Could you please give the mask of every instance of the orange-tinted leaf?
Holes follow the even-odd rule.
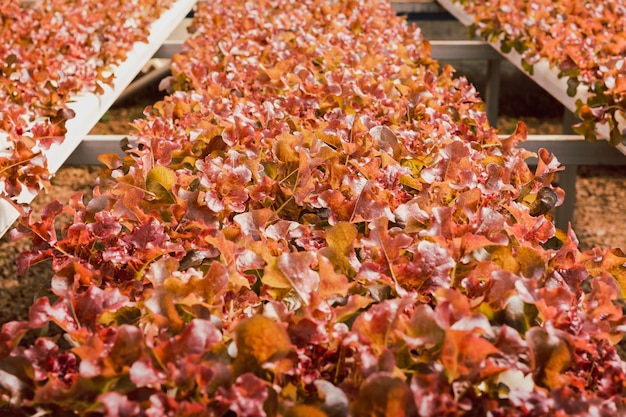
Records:
[[[544,185],[548,186],[552,181],[555,172],[560,171],[564,169],[554,155],[550,153],[545,149],[539,149],[538,157],[538,161],[536,170],[535,174],[537,178],[542,181]]]
[[[144,342],[143,335],[140,329],[134,326],[127,325],[123,325],[116,329],[112,347],[107,357],[102,362],[102,372],[103,376],[111,377],[128,371],[129,366],[141,356],[143,349]]]
[[[298,163],[300,159],[297,150],[296,152],[297,147],[301,142],[299,138],[291,134],[283,133],[275,138],[275,148],[276,158],[280,161],[285,163],[294,162]]]
[[[124,306],[114,311],[106,311],[101,314],[98,319],[99,323],[105,326],[120,326],[124,324],[133,324],[137,322],[141,316],[141,309],[135,307]]]
[[[345,274],[335,272],[334,265],[325,257],[321,255],[318,255],[317,260],[319,271],[319,280],[320,278],[319,287],[317,293],[324,299],[338,295],[342,296],[346,296],[348,292],[349,281]]]
[[[327,414],[323,411],[316,407],[308,405],[297,405],[290,408],[284,415],[284,417],[327,417]]]
[[[568,343],[556,333],[555,329],[546,329],[538,327],[532,327],[526,334],[526,339],[530,349],[533,373],[533,377],[536,384],[551,389],[555,389],[568,384],[571,379],[562,373],[571,365],[572,357]]]
[[[383,125],[381,126],[376,126],[368,131],[376,141],[380,149],[385,152],[391,154],[396,161],[399,161],[402,156],[402,148],[395,134],[388,126]]]
[[[459,330],[446,329],[444,341],[441,354],[441,358],[447,373],[449,382],[473,376],[479,373],[481,364],[488,356],[500,352],[495,346],[484,338],[475,335],[471,332]]]
[[[431,307],[423,304],[417,306],[411,316],[409,324],[406,329],[406,340],[409,346],[413,347],[430,349],[442,343],[444,339],[445,331],[438,325],[435,313]]]
[[[292,60],[282,60],[277,62],[273,68],[264,69],[262,73],[266,74],[270,81],[276,82],[280,80],[282,76],[287,75],[293,65]]]
[[[360,310],[365,308],[375,302],[371,297],[368,297],[357,294],[349,296],[348,300],[346,304],[335,307],[334,309],[338,322],[344,322],[349,320],[355,316]]]
[[[618,75],[620,76],[616,77],[614,91],[619,94],[626,94],[626,76],[624,75]]]
[[[359,315],[354,322],[352,329],[370,340],[379,353],[385,347],[394,345],[399,342],[399,334],[398,329],[403,331],[407,324],[409,318],[406,311],[415,301],[411,296],[404,298],[397,298],[384,301],[371,307],[365,312]]]
[[[165,257],[152,262],[146,274],[146,278],[151,281],[155,289],[150,298],[145,301],[146,307],[150,309],[153,313],[161,315],[169,320],[169,324],[175,332],[182,330],[184,324],[175,306],[176,294],[169,293],[167,287],[178,287],[177,283],[178,279],[172,277],[173,272],[178,269],[179,263],[174,259],[169,257]]]
[[[603,253],[598,253],[599,249],[587,252],[582,255],[582,263],[584,264],[591,275],[602,275],[603,271],[610,273],[615,278],[621,289],[621,293],[623,297],[626,297],[626,256],[620,249],[607,250]]]
[[[326,236],[327,248],[322,250],[323,255],[330,260],[334,268],[346,275],[350,276],[354,274],[354,269],[350,261],[349,257],[353,249],[357,236],[357,232],[356,228],[353,224],[346,222],[339,222],[326,231]]]
[[[229,279],[228,270],[221,262],[212,262],[206,274],[202,279],[192,278],[192,284],[198,288],[206,303],[213,304],[218,303],[218,299],[227,290]]]
[[[275,321],[267,317],[259,315],[255,315],[242,321],[235,329],[234,333],[237,350],[234,366],[235,373],[238,375],[248,372],[254,372],[258,373],[266,363],[283,359],[292,350],[292,345],[288,335],[284,328]]]
[[[146,188],[156,196],[157,200],[172,202],[176,202],[172,194],[172,188],[176,183],[176,175],[174,171],[164,166],[158,165],[149,170],[146,180]]]
[[[379,372],[368,377],[360,388],[357,399],[353,404],[352,413],[355,417],[366,417],[375,416],[394,417],[398,416],[413,417],[417,417],[418,415],[414,398],[412,393],[405,381],[384,372]]]
[[[294,289],[305,303],[309,303],[311,293],[318,290],[320,279],[319,273],[312,269],[313,266],[317,259],[314,253],[308,252],[296,252],[294,253],[284,253],[278,258],[277,265],[278,269],[283,273],[290,287]]]
[[[243,233],[252,237],[256,240],[260,239],[262,232],[271,224],[275,222],[279,219],[278,215],[272,210],[268,208],[253,210],[234,216],[234,221],[240,226],[242,233]]]
[[[51,289],[56,295],[63,296],[72,291],[77,289],[80,285],[87,286],[94,283],[95,273],[80,262],[70,262],[52,276],[51,285]]]
[[[491,252],[491,261],[495,264],[499,266],[504,270],[515,274],[519,272],[520,268],[520,264],[513,255],[511,248],[507,246],[496,246]]]
[[[102,162],[106,167],[110,169],[114,169],[119,168],[122,164],[122,160],[118,154],[112,153],[106,153],[98,155],[98,161]]]
[[[501,140],[504,149],[510,152],[513,148],[517,147],[518,143],[526,141],[528,133],[527,127],[524,122],[518,121],[514,133],[510,137]]]
[[[529,247],[520,247],[515,250],[515,259],[519,265],[521,274],[528,278],[534,278],[536,279],[542,276],[545,272],[546,266],[544,261],[540,254],[535,250]]]

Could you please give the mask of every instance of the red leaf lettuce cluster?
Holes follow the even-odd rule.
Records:
[[[52,295],[35,301],[29,321],[5,323],[0,338],[0,402],[16,415],[49,412],[112,416],[281,416],[459,415],[525,416],[556,415],[618,415],[625,411],[625,364],[616,350],[624,329],[621,294],[624,286],[624,255],[618,251],[579,251],[574,232],[556,230],[543,200],[549,194],[558,205],[564,194],[550,185],[560,164],[543,150],[534,173],[525,162],[529,154],[515,146],[526,137],[522,123],[512,137],[501,140],[488,124],[474,87],[433,61],[418,29],[395,16],[389,4],[373,1],[230,1],[199,3],[190,38],[172,64],[173,76],[164,83],[172,93],[146,111],[146,118],[135,122],[136,132],[124,158],[103,154],[105,166],[90,202],[76,196],[68,206],[51,205],[39,221],[24,222],[15,234],[31,234],[35,247],[21,256],[21,268],[49,258],[53,264]],[[53,225],[60,213],[72,216],[72,222],[59,233]]]

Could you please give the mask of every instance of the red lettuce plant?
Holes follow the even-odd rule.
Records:
[[[598,125],[604,126],[609,134],[608,138],[613,145],[622,144],[626,122],[626,76],[623,72],[626,68],[626,4],[622,1],[610,2],[564,0],[554,1],[541,0],[508,2],[485,0],[459,0],[465,11],[474,17],[472,31],[477,32],[490,41],[500,41],[503,52],[514,50],[521,54],[522,66],[532,75],[535,63],[546,59],[550,67],[557,71],[560,77],[567,77],[568,95],[575,97],[579,84],[586,87],[587,97],[576,101],[576,113],[582,120],[573,129],[590,140],[596,140]]]
[[[33,249],[20,257],[21,269],[48,258],[54,267],[50,296],[35,300],[28,321],[5,323],[0,339],[0,399],[5,411],[18,415],[53,413],[114,416],[246,416],[495,415],[615,415],[625,411],[625,364],[616,350],[625,324],[620,301],[624,280],[624,255],[616,251],[579,252],[574,231],[556,231],[548,211],[564,197],[551,183],[559,162],[543,150],[534,173],[524,162],[529,153],[515,146],[526,137],[523,123],[509,139],[499,139],[487,121],[474,87],[430,59],[428,45],[418,30],[396,17],[388,4],[371,1],[336,2],[269,0],[250,2],[231,0],[217,3],[199,3],[190,39],[172,64],[171,94],[147,110],[145,119],[135,121],[135,141],[128,144],[125,157],[102,155],[105,168],[89,202],[77,195],[66,208],[58,203],[48,206],[38,221],[25,221],[15,233],[33,236]],[[60,233],[54,222],[62,212],[74,218]]]

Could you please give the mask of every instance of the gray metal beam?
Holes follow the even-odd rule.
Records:
[[[529,135],[528,140],[519,145],[523,148],[536,153],[540,148],[544,148],[554,154],[562,165],[570,166],[573,165],[607,165],[611,166],[626,165],[626,156],[620,151],[603,140],[592,142],[586,141],[582,136],[574,135]]]
[[[399,14],[425,14],[442,13],[446,13],[446,10],[433,0],[405,1],[391,1],[391,5],[395,12]]]
[[[487,82],[485,96],[485,100],[487,119],[492,126],[497,126],[499,114],[499,100],[500,92],[501,70],[500,59],[489,59],[488,61]]]
[[[499,60],[503,59],[502,55],[497,52],[486,42],[479,40],[434,40],[429,42],[432,46],[431,57],[438,60]],[[176,53],[180,52],[183,41],[182,39],[170,39],[163,43],[154,56],[154,58],[169,59]]]
[[[429,42],[432,46],[431,57],[438,60],[492,60],[499,61],[504,58],[487,43],[481,40],[433,40]]]
[[[88,135],[82,141],[66,161],[64,165],[101,165],[101,162],[97,159],[100,154],[115,153],[123,157],[124,153],[121,148],[121,141],[128,136],[122,135]]]
[[[545,148],[556,156],[560,163],[566,166],[573,165],[626,165],[626,156],[610,145],[606,141],[590,142],[584,140],[580,135],[529,135],[528,140],[520,144],[520,147],[536,153],[541,148]],[[68,160],[66,164],[77,165],[86,165],[99,164],[98,155],[105,153],[116,153],[120,155],[124,155],[120,148],[120,142],[126,135],[88,135],[81,143]],[[529,164],[534,164],[534,160],[530,157]]]
[[[566,191],[566,198],[563,204],[557,208],[555,219],[556,226],[563,230],[567,230],[568,223],[572,221],[576,198],[576,182],[578,165],[626,165],[626,156],[615,148],[603,141],[593,143],[585,141],[580,135],[529,135],[527,140],[521,144],[522,148],[537,153],[540,148],[544,148],[554,154],[561,163],[567,168],[559,174],[559,186]],[[67,165],[99,165],[98,155],[108,153],[114,153],[124,157],[124,153],[121,149],[120,143],[127,136],[121,135],[90,135],[85,138],[66,162]],[[536,164],[536,159],[530,157],[527,162],[531,165]]]

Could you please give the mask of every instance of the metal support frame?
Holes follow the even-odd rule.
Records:
[[[563,230],[567,230],[569,223],[573,218],[576,200],[576,185],[578,168],[579,164],[576,163],[566,164],[565,170],[559,173],[558,180],[558,185],[567,192],[565,200],[561,206],[557,207],[556,212],[556,218],[555,222],[557,227]],[[563,134],[574,134],[572,126],[578,119],[572,111],[565,107],[564,108],[563,123],[562,128]]]
[[[116,102],[119,102],[131,97],[144,88],[166,77],[170,71],[169,60],[157,60],[160,61],[165,61],[155,67],[131,83],[117,98]]]
[[[562,205],[556,208],[555,219],[555,223],[556,227],[562,230],[568,230],[569,223],[573,220],[576,198],[576,186],[578,165],[571,164],[569,165],[565,165],[565,170],[558,173],[558,186],[563,189],[566,193],[564,201]]]
[[[496,126],[499,114],[499,100],[500,90],[501,68],[501,64],[500,59],[489,59],[488,61],[486,94],[485,99],[487,118],[489,122],[492,126]]]
[[[578,135],[529,135],[528,140],[520,145],[525,149],[537,153],[540,148],[544,148],[554,154],[561,163],[567,168],[559,173],[558,185],[566,191],[566,199],[563,204],[556,209],[555,224],[559,229],[566,230],[573,216],[578,165],[626,165],[626,156],[616,149],[605,142],[586,142],[583,137]],[[119,143],[127,136],[121,135],[90,135],[85,138],[66,162],[67,165],[99,165],[98,155],[114,152],[123,158],[124,154]],[[527,160],[530,165],[536,164],[536,160],[532,159]],[[128,137],[131,141],[133,137]]]
[[[399,14],[407,14],[412,17],[415,16],[419,17],[424,16],[429,17],[433,15],[444,15],[449,16],[445,9],[434,1],[430,0],[414,1],[416,0],[392,0],[391,3],[392,8]]]
[[[536,154],[540,148],[544,148],[555,155],[562,164],[569,165],[626,165],[626,156],[605,142],[587,142],[581,135],[529,135],[527,140],[519,145],[523,148]],[[133,137],[129,135],[90,135],[85,138],[74,152],[68,159],[66,164],[73,165],[88,165],[99,164],[98,155],[106,153],[116,153],[123,156],[120,144],[121,140],[127,137],[132,142]],[[536,159],[530,157],[528,161],[531,166],[536,164]]]

